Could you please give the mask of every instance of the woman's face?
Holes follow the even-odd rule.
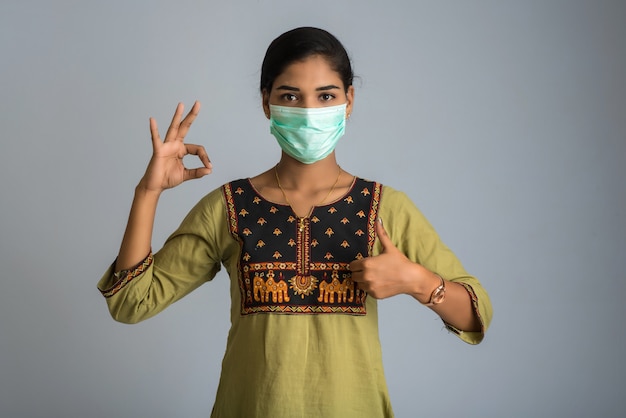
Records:
[[[346,118],[351,114],[354,94],[354,87],[349,85],[347,92],[338,73],[331,68],[325,58],[319,55],[314,55],[302,61],[298,61],[289,65],[274,81],[271,92],[263,91],[263,106],[266,117],[270,117],[269,105],[275,105],[308,108],[318,108],[346,104]]]

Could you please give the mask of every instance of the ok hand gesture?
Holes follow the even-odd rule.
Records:
[[[163,142],[160,137],[155,119],[150,118],[150,127],[153,149],[153,153],[145,174],[140,183],[147,191],[159,192],[176,186],[187,180],[200,178],[212,172],[212,165],[203,146],[184,143],[184,139],[200,110],[200,103],[196,101],[187,115],[182,119],[184,107],[182,103],[178,105]],[[186,168],[183,163],[183,157],[188,154],[197,155],[202,163],[202,167],[190,169]]]

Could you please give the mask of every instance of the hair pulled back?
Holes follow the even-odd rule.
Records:
[[[289,65],[297,61],[301,61],[311,56],[318,55],[323,56],[328,62],[331,68],[338,73],[343,82],[345,91],[353,84],[353,73],[349,57],[346,50],[337,38],[325,30],[312,27],[301,27],[287,31],[272,41],[267,50],[263,61],[261,70],[260,91],[270,92],[275,80],[285,69]]]

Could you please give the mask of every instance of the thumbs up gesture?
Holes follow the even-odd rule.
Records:
[[[403,293],[413,295],[417,292],[422,270],[426,269],[408,259],[393,243],[387,233],[379,217],[375,227],[375,231],[382,246],[382,251],[379,255],[352,261],[349,266],[352,273],[352,280],[357,283],[361,289],[366,291],[375,298],[382,299]]]

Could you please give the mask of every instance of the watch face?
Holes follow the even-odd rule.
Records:
[[[435,291],[432,296],[431,303],[433,304],[437,304],[442,303],[445,298],[445,288],[441,287],[440,287],[435,290]]]

